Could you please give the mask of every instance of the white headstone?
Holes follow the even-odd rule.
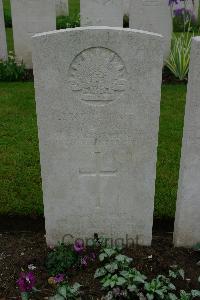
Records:
[[[122,0],[80,0],[80,10],[81,26],[100,26],[123,27],[123,5]]]
[[[130,0],[123,0],[123,3],[124,15],[128,15],[129,17],[130,11]]]
[[[200,37],[193,38],[190,67],[188,90],[185,117],[184,133],[183,138],[182,152],[180,172],[179,185],[177,204],[175,225],[174,240],[175,246],[192,246],[199,242],[200,242],[200,117],[199,119],[200,111]]]
[[[158,33],[164,36],[164,57],[165,59],[169,56],[171,44],[172,30],[172,20],[171,15],[170,8],[168,4],[168,0],[131,0],[130,19],[130,28],[135,28],[149,31]]]
[[[14,46],[15,52],[17,59],[24,62],[27,68],[32,68],[31,40],[32,36],[37,33],[51,31],[56,29],[56,15],[55,0],[11,0],[12,21],[13,25]]]
[[[68,1],[69,0],[56,0],[56,15],[59,16],[65,16],[69,14]]]
[[[139,31],[105,27],[87,27],[63,30],[47,34],[36,35],[33,39],[33,58],[41,160],[47,243],[54,245],[66,235],[71,235],[75,238],[93,238],[95,233],[114,239],[121,238],[125,243],[127,239],[137,240],[140,244],[147,245],[151,244],[153,216],[158,132],[159,122],[160,92],[162,72],[162,40],[161,36]]]
[[[4,18],[3,5],[2,0],[0,0],[0,60],[7,60],[7,45],[6,38],[5,25]]]
[[[191,1],[193,0],[179,1],[181,0],[177,1],[177,3],[174,3],[173,6],[173,10],[180,9],[185,9],[185,8],[189,10],[193,13],[194,13],[195,18],[198,18],[199,14],[199,3],[200,1],[199,0],[195,0]]]

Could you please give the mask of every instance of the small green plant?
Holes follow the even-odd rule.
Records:
[[[171,9],[171,13],[174,25],[175,26],[174,31],[182,31],[181,34],[174,33],[172,37],[171,50],[169,58],[165,61],[166,66],[172,73],[175,77],[182,81],[187,79],[189,69],[190,57],[191,44],[193,35],[195,31],[199,32],[197,21],[194,14],[194,1],[190,0],[189,2],[193,2],[193,9],[188,9],[187,5],[188,3],[188,0],[173,0],[169,0],[169,4]],[[183,8],[177,8],[173,5],[180,3]],[[176,27],[182,27],[181,28]]]
[[[169,277],[173,278],[174,279],[180,278],[183,279],[185,278],[185,273],[183,269],[179,269],[177,265],[173,265],[175,266],[171,266],[171,270],[169,270]]]
[[[200,243],[198,243],[192,248],[196,251],[199,251],[200,253]]]
[[[139,286],[145,283],[146,277],[139,272],[135,269],[130,267],[131,263],[132,263],[133,259],[119,253],[119,249],[115,248],[105,248],[101,250],[99,257],[99,261],[104,262],[104,266],[96,270],[94,278],[100,278],[100,281],[104,290],[108,291],[105,299],[114,299],[118,297],[122,297],[119,299],[129,299],[130,294],[137,294],[139,290]]]
[[[170,281],[170,279],[162,275],[160,275],[158,276],[150,282],[145,283],[144,287],[145,293],[146,291],[146,296],[148,300],[159,299],[167,299],[167,298],[172,300],[174,296],[175,295],[171,292],[176,290],[176,288]]]
[[[101,299],[104,300],[125,299],[160,300],[191,300],[200,297],[200,290],[193,290],[189,292],[181,291],[176,291],[176,287],[172,280],[178,279],[185,280],[185,272],[176,265],[172,266],[169,272],[169,276],[159,275],[155,278],[151,279],[151,281],[148,281],[146,276],[138,271],[137,269],[131,266],[133,260],[125,255],[121,254],[118,249],[110,247],[111,248],[103,248],[100,252],[99,259],[104,265],[96,270],[94,277],[99,278],[102,285],[102,289],[108,293]],[[200,276],[198,280],[200,283]]]
[[[181,290],[180,293],[179,297],[174,298],[176,299],[183,300],[191,300],[195,298],[200,297],[200,291],[196,290],[192,290],[191,292],[187,292],[183,290]]]
[[[64,16],[57,17],[57,29],[61,29],[70,28],[80,27],[80,18],[79,13],[78,15],[74,15]]]
[[[104,289],[117,287],[118,286],[124,286],[126,282],[126,280],[121,276],[116,274],[112,275],[113,274],[107,274],[106,277],[105,275],[101,281],[102,285]]]
[[[146,280],[147,279],[145,275],[141,274],[139,271],[134,268],[130,268],[127,270],[121,271],[120,274],[126,280],[127,286],[127,290],[132,293],[138,294],[140,286],[145,284]]]
[[[8,60],[6,61],[1,61],[0,59],[0,81],[7,81],[11,82],[12,81],[19,81],[24,79],[26,73],[25,66],[23,63],[24,62],[17,63],[15,57],[11,51],[8,56]]]
[[[71,286],[68,283],[64,282],[57,287],[56,291],[56,295],[52,297],[49,298],[49,300],[72,300],[79,299],[76,297],[78,297],[80,293],[80,289],[81,285],[78,283],[76,283]]]
[[[106,260],[109,260],[119,253],[120,250],[118,248],[114,247],[113,248],[111,247],[109,248],[104,248],[100,251],[99,260],[102,262]]]
[[[172,40],[171,51],[169,57],[166,61],[166,66],[172,73],[175,77],[182,81],[186,79],[188,74],[189,68],[190,58],[190,54],[192,38],[194,35],[194,33],[190,33],[189,30],[185,33],[181,33],[180,35],[173,34]]]
[[[61,243],[56,247],[48,254],[46,264],[47,269],[50,276],[54,276],[61,273],[65,273],[68,269],[74,266],[78,261],[78,254],[74,251],[72,246],[70,245],[66,245],[63,243]]]
[[[118,274],[122,271],[126,270],[129,266],[132,261],[132,258],[130,258],[124,255],[120,254],[118,254],[116,249],[111,249],[113,248],[108,249],[108,247],[106,250],[105,248],[101,254],[100,252],[99,259],[102,263],[104,260],[105,264],[103,267],[102,267],[96,270],[95,274],[95,278],[104,277],[118,273]],[[102,281],[104,281],[103,278]]]

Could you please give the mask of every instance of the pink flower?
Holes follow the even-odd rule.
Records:
[[[16,283],[17,283],[18,286],[20,290],[20,292],[30,292],[32,290],[35,285],[36,281],[36,277],[35,276],[32,272],[26,273],[22,272],[21,274],[20,272],[20,276]]]
[[[84,249],[84,244],[83,240],[76,240],[74,244],[74,249],[77,253],[81,253]]]

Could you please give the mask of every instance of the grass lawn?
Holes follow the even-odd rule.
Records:
[[[0,214],[30,214],[34,213],[41,214],[43,209],[42,200],[39,159],[37,130],[35,108],[33,82],[28,83],[0,83],[0,90],[0,162]]]
[[[69,13],[73,15],[76,14],[78,14],[80,11],[80,0],[69,0]]]
[[[13,33],[12,28],[6,28],[7,43],[8,51],[14,51],[14,46],[13,37]]]
[[[161,115],[160,116],[159,142],[158,149],[157,174],[156,184],[155,203],[155,215],[158,217],[173,217],[175,212],[177,188],[179,173],[179,166],[181,151],[182,135],[184,118],[184,114],[186,91],[186,85],[163,85],[162,88]]]
[[[11,12],[9,11],[11,10],[10,7],[10,0],[3,0],[4,13],[5,11],[6,14]]]
[[[9,20],[10,22],[11,18],[11,11],[10,0],[3,0],[3,5],[4,11],[5,21]]]
[[[0,138],[1,142],[0,153],[1,160],[0,175],[1,180],[0,187],[1,192],[0,197],[0,214],[42,214],[43,212],[41,183],[38,144],[33,82],[26,83],[0,83],[0,97],[1,101],[0,108]],[[163,85],[162,90],[161,115],[160,124],[156,186],[155,207],[155,215],[158,217],[174,217],[179,166],[182,133],[186,86],[182,85]]]

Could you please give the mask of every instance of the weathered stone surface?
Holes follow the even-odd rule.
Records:
[[[6,39],[5,24],[4,20],[3,5],[2,0],[0,0],[0,60],[7,60],[7,43]]]
[[[130,0],[123,0],[123,7],[124,15],[128,15],[129,17],[130,9]]]
[[[195,243],[200,242],[200,117],[199,119],[200,111],[200,103],[199,99],[200,95],[200,37],[193,38],[191,57],[188,90],[186,106],[184,132],[183,139],[181,163],[180,171],[179,186],[177,204],[175,225],[174,240],[175,246],[193,246]]]
[[[75,238],[92,238],[95,233],[111,238],[131,239],[138,240],[139,244],[150,245],[152,237],[152,231],[157,149],[157,139],[159,122],[160,92],[162,72],[162,61],[163,49],[161,36],[135,30],[104,27],[87,27],[57,31],[47,34],[40,34],[33,37],[33,58],[38,122],[45,212],[47,244],[53,244],[62,239],[65,234],[71,235]]]
[[[69,11],[68,4],[68,0],[56,0],[56,15],[59,16],[64,16],[68,15]]]
[[[170,8],[167,0],[131,0],[130,17],[130,28],[135,28],[149,31],[158,33],[164,36],[164,58],[166,59],[170,52],[171,41],[172,31],[172,20],[171,15]]]
[[[56,29],[56,13],[55,0],[11,0],[12,19],[13,27],[14,44],[15,52],[17,59],[24,62],[27,68],[32,68],[31,42],[31,36],[37,33],[50,31]]]
[[[123,27],[123,4],[122,0],[80,0],[80,8],[81,26],[100,26]]]

